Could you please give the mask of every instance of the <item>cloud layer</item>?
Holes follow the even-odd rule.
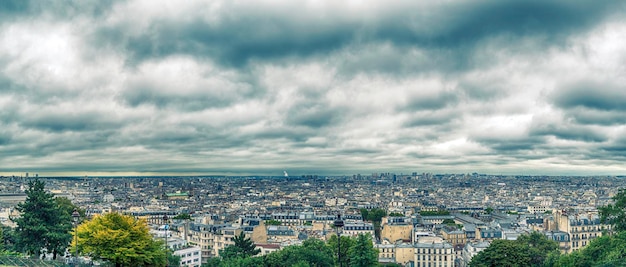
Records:
[[[166,1],[140,0],[118,1],[10,1],[0,4],[0,173],[38,172],[45,175],[116,173],[121,174],[281,174],[284,169],[295,175],[306,173],[347,174],[378,171],[409,172],[470,172],[538,174],[625,174],[626,146],[626,5],[620,1],[387,1],[373,4],[369,1]]]

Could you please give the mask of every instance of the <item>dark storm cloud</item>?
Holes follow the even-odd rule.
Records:
[[[159,108],[173,108],[188,111],[197,111],[210,108],[219,108],[228,106],[234,102],[234,99],[230,99],[226,96],[212,95],[210,93],[192,93],[188,94],[170,93],[162,92],[153,88],[141,87],[136,87],[126,91],[120,96],[124,103],[134,107],[145,104],[154,105]]]
[[[599,1],[548,1],[533,0],[529,1],[480,1],[478,5],[476,2],[460,2],[455,5],[447,6],[439,11],[446,16],[438,16],[443,21],[434,21],[443,24],[439,27],[432,25],[438,30],[421,35],[417,34],[403,27],[391,27],[399,30],[383,31],[382,29],[380,34],[392,40],[405,40],[409,43],[423,43],[439,47],[457,46],[467,44],[471,44],[483,39],[501,35],[505,35],[513,37],[540,35],[553,41],[562,41],[572,33],[577,33],[592,26],[602,20],[606,14],[614,8],[623,8],[623,4],[611,0]],[[398,25],[407,25],[407,21],[400,20]]]
[[[577,123],[581,124],[594,125],[603,125],[607,126],[616,125],[622,125],[626,124],[626,110],[622,111],[610,110],[601,110],[577,106],[579,107],[570,108],[565,111],[567,118],[571,118]]]
[[[21,119],[21,126],[28,128],[32,128],[55,132],[72,131],[82,131],[101,130],[105,129],[116,128],[123,123],[111,120],[107,114],[95,112],[74,113],[70,112],[66,112],[64,113],[52,113],[40,114],[33,117],[26,117]]]
[[[481,144],[494,150],[498,153],[502,153],[506,154],[511,153],[516,153],[522,150],[532,150],[536,148],[536,147],[545,143],[545,139],[541,137],[508,137],[504,136],[500,137],[477,137],[472,139]]]
[[[115,0],[44,0],[40,1],[36,0],[3,0],[0,6],[0,15],[2,15],[1,21],[8,18],[13,19],[29,16],[54,15],[60,19],[65,19],[79,15],[83,15],[97,17],[101,16],[111,9],[114,3],[121,1]]]
[[[185,54],[216,59],[225,65],[240,66],[252,59],[260,60],[293,56],[309,56],[321,53],[326,53],[342,46],[351,40],[352,33],[350,28],[343,26],[338,27],[321,23],[314,25],[308,25],[289,20],[281,16],[274,17],[260,12],[249,17],[228,17],[217,26],[198,18],[188,22],[167,21],[167,20],[153,22],[148,31],[138,35],[130,35],[124,32],[124,28],[108,28],[100,29],[95,38],[95,42],[109,42],[113,45],[119,42],[130,52],[134,62],[140,62],[146,59],[164,57],[175,54]]]
[[[456,104],[458,100],[457,92],[445,91],[440,91],[430,95],[416,96],[409,99],[407,104],[405,108],[408,110],[424,110],[441,109],[447,106]]]
[[[557,106],[566,109],[580,107],[604,111],[610,111],[614,110],[619,111],[626,111],[626,85],[616,86],[609,83],[601,83],[590,81],[581,81],[568,86],[557,92],[554,96],[554,101]]]
[[[294,126],[304,126],[312,128],[320,128],[332,125],[332,124],[339,123],[347,111],[346,109],[335,107],[330,107],[324,103],[310,104],[312,103],[303,103],[300,105],[295,105],[291,108],[286,116],[285,122]]]
[[[552,136],[556,137],[560,139],[569,140],[589,142],[602,142],[607,140],[607,137],[603,134],[586,127],[582,126],[569,126],[561,124],[557,125],[550,124],[548,125],[539,125],[534,127],[531,131],[530,136]]]
[[[197,10],[197,14],[189,14],[187,18],[155,18],[142,33],[131,33],[125,23],[110,25],[97,29],[93,38],[94,45],[122,46],[124,50],[130,52],[135,62],[178,54],[184,54],[216,59],[225,65],[241,66],[252,60],[272,60],[278,58],[320,56],[353,45],[390,42],[394,44],[424,47],[436,58],[446,54],[452,55],[448,60],[454,60],[455,64],[449,67],[468,67],[473,64],[467,49],[473,49],[476,42],[502,35],[512,38],[509,42],[514,43],[517,37],[537,36],[544,40],[548,46],[564,42],[571,35],[588,29],[601,22],[608,12],[624,7],[619,1],[535,1],[485,1],[461,2],[424,9],[419,3],[399,5],[371,18],[366,14],[350,14],[342,16],[341,12],[332,12],[321,18],[308,14],[306,8],[293,3],[293,8],[301,8],[302,16],[288,16],[280,13],[283,9],[254,4],[245,7],[228,5],[211,21],[201,15],[209,10]],[[235,15],[236,10],[242,14]]]
[[[419,112],[414,114],[405,122],[404,126],[411,127],[416,127],[434,125],[441,125],[446,124],[450,122],[455,119],[458,119],[460,115],[456,112],[450,111],[443,111],[445,112],[438,111],[432,112],[429,111],[425,112]]]
[[[0,146],[3,146],[9,144],[10,140],[11,142],[11,138],[10,134],[6,133],[0,132]]]
[[[269,127],[265,129],[254,133],[246,134],[242,134],[242,137],[246,137],[257,141],[262,142],[267,139],[283,139],[298,142],[298,143],[306,141],[309,137],[313,137],[315,135],[314,131],[307,127]]]

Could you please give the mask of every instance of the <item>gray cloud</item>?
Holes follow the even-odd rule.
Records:
[[[601,83],[590,81],[580,81],[557,92],[554,97],[555,104],[562,108],[573,108],[580,107],[598,110],[626,110],[626,87],[622,86],[615,86],[609,83]]]
[[[303,9],[297,2],[274,8],[252,3],[248,5],[225,4],[214,13],[211,6],[199,4],[197,14],[189,14],[184,18],[158,17],[148,23],[140,34],[131,32],[127,24],[121,23],[105,26],[96,30],[93,41],[98,44],[120,45],[129,52],[135,62],[178,54],[184,54],[216,59],[225,65],[240,66],[252,60],[270,60],[279,58],[320,56],[356,44],[390,42],[394,44],[428,48],[428,53],[435,56],[440,53],[451,54],[456,66],[472,66],[471,54],[464,51],[482,41],[502,35],[515,39],[531,36],[537,36],[545,41],[545,45],[563,44],[569,36],[591,28],[610,12],[624,7],[617,1],[518,1],[496,2],[483,1],[467,2],[461,1],[447,5],[425,7],[419,3],[409,4],[402,2],[381,9],[380,15],[371,16],[366,12],[359,14],[341,7],[320,17],[315,10],[308,14],[306,6],[299,17],[282,13]],[[209,12],[210,16],[206,16],[202,11]]]
[[[608,139],[605,135],[599,132],[593,130],[589,128],[578,126],[556,125],[539,125],[535,127],[531,130],[531,135],[542,136],[550,135],[561,139],[570,140],[582,141],[589,142],[602,142]]]
[[[305,1],[263,2],[201,1],[4,1],[0,9],[0,174],[24,171],[79,174],[92,172],[155,173],[268,173],[278,172],[338,174],[387,170],[407,173],[414,171],[449,172],[453,170],[511,172],[540,172],[556,165],[564,173],[587,169],[614,174],[625,172],[623,128],[626,123],[626,92],[623,68],[626,50],[622,44],[626,36],[625,5],[619,1],[454,1],[443,3],[424,1],[395,1],[366,4],[335,2],[313,4]]]

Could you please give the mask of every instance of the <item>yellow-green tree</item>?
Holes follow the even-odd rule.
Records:
[[[75,246],[80,254],[86,254],[99,259],[115,264],[115,266],[164,266],[166,262],[166,255],[163,242],[154,240],[149,233],[149,229],[145,220],[137,220],[133,217],[116,213],[108,213],[94,218],[79,225],[77,230],[78,238],[72,241],[72,245]]]

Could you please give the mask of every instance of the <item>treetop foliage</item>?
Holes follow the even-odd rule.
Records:
[[[133,217],[116,213],[110,213],[102,215],[96,216],[90,220],[78,226],[78,235],[77,242],[73,240],[73,245],[76,246],[80,254],[87,254],[98,259],[105,260],[120,266],[160,266],[165,265],[166,259],[166,255],[163,242],[154,240],[150,234],[149,229],[145,220],[137,220]]]
[[[446,215],[450,215],[450,212],[446,210],[439,210],[437,211],[421,211],[418,213],[422,216],[435,216]]]
[[[614,204],[609,204],[605,206],[599,208],[599,212],[601,216],[601,222],[611,224],[613,230],[619,232],[626,231],[626,189],[620,189],[616,195],[611,198],[614,200]]]
[[[534,232],[527,235],[520,235],[517,240],[505,240],[499,239],[492,242],[489,247],[482,251],[472,258],[469,267],[504,266],[522,267],[531,266],[543,266],[544,262],[550,253],[558,253],[558,244],[554,241],[550,240],[544,235],[538,232]]]
[[[64,252],[71,239],[70,229],[72,228],[71,221],[71,216],[60,207],[54,199],[54,195],[45,191],[45,183],[38,179],[28,181],[28,188],[26,192],[27,197],[25,201],[17,205],[16,210],[21,213],[20,217],[13,219],[17,226],[15,233],[16,249],[23,251],[31,255],[39,256],[43,248],[52,253],[55,259],[58,254]]]
[[[232,257],[212,258],[202,267],[244,267],[262,267],[282,267],[305,266],[327,267],[338,266],[337,257],[337,236],[333,234],[327,243],[318,239],[308,239],[304,241],[302,245],[298,245],[288,246],[282,249],[260,257]],[[372,243],[371,235],[361,235],[356,238],[341,236],[341,250],[343,254],[341,258],[342,266],[378,266],[378,250],[374,249]],[[225,248],[227,249],[235,246],[235,245]]]

